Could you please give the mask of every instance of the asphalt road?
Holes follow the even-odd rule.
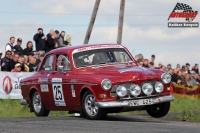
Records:
[[[111,116],[107,116],[105,120],[95,121],[85,119],[87,118],[75,117],[45,117],[35,118],[37,117],[31,118],[6,118],[0,119],[0,133],[68,133],[66,132],[75,133],[130,133],[134,132],[139,133],[172,133],[170,132],[177,133],[200,133],[200,123],[183,122],[171,120],[171,118],[167,116],[161,119],[155,119],[150,117],[146,115],[113,115]]]

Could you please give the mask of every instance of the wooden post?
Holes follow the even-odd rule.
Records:
[[[90,21],[88,29],[85,37],[84,44],[88,44],[90,37],[93,27],[96,17],[100,3],[101,0],[96,0],[93,11]]]
[[[118,30],[117,43],[120,44],[122,43],[122,38],[123,26],[124,14],[125,4],[125,0],[121,0],[120,9],[119,19]]]

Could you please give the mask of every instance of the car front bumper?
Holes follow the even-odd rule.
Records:
[[[134,101],[132,100],[128,100],[124,101],[120,101],[104,102],[96,102],[96,105],[100,108],[106,108],[121,107],[130,107],[130,101]],[[164,96],[160,96],[152,98],[151,98],[153,101],[150,105],[161,103],[173,101],[174,99],[174,97],[171,93],[170,95]],[[131,107],[146,106],[144,105],[133,105],[135,106],[131,106]],[[137,100],[139,99],[135,99],[133,100]]]

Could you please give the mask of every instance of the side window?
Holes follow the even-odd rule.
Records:
[[[44,64],[43,63],[42,70],[44,70],[49,71],[53,69],[53,65],[54,55],[51,55],[47,57]]]
[[[67,55],[61,55],[63,54],[57,56],[56,64],[57,64],[56,70],[59,71],[65,70],[66,71],[70,71],[71,70],[71,66],[69,58]]]

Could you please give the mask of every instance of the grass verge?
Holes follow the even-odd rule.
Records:
[[[8,99],[0,99],[0,118],[4,118],[17,117],[36,117],[34,113],[29,111],[31,110],[27,107],[29,106],[20,105],[20,100]],[[66,111],[50,111],[49,117],[50,116],[70,116],[73,114],[68,114],[68,112]]]
[[[178,114],[176,119],[180,120],[181,121],[191,121],[200,122],[200,101],[196,100],[186,99],[175,98],[175,100],[171,102],[171,105],[170,112],[175,112]],[[30,113],[30,111],[28,107],[26,106],[20,105],[20,100],[4,99],[0,99],[0,118],[4,118],[19,117],[36,117],[34,113]],[[50,111],[49,117],[50,116],[72,116],[75,114],[68,114],[68,112],[66,111]],[[145,111],[136,111],[132,112],[126,112],[122,114],[132,114],[130,115],[137,114],[144,114],[147,112]]]

